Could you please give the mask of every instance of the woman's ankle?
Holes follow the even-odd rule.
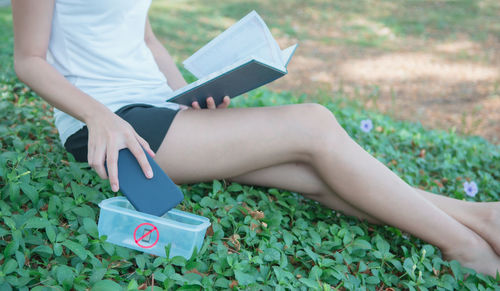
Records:
[[[493,203],[484,203],[485,205],[480,213],[478,213],[477,224],[477,233],[487,241],[496,253],[500,255],[500,202],[495,202]]]
[[[481,250],[486,250],[491,249],[489,245],[485,240],[475,233],[471,231],[471,235],[463,238],[459,240],[455,240],[451,241],[445,246],[440,248],[444,257],[448,259],[454,259],[460,261],[466,261],[475,260],[476,256],[476,252],[481,252]]]

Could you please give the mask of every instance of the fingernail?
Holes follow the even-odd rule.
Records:
[[[147,176],[148,178],[152,178],[153,176],[153,172],[149,170],[147,172]]]
[[[118,185],[116,184],[112,184],[112,190],[113,192],[117,192],[118,190]]]

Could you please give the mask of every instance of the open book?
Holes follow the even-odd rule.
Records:
[[[224,96],[235,97],[268,83],[287,74],[287,66],[296,48],[297,44],[281,50],[263,20],[256,12],[252,11],[247,15],[208,43],[183,62],[185,68],[199,79],[167,95],[167,101],[191,106],[193,101],[198,101],[202,108],[206,108],[206,98],[212,95],[216,104],[220,104]]]

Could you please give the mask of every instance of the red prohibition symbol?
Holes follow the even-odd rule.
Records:
[[[157,228],[157,227],[150,223],[142,223],[136,227],[133,234],[134,240],[137,245],[143,248],[150,248],[154,246],[158,243],[159,237],[159,232]],[[150,235],[153,231],[156,231],[157,235],[156,237],[156,241],[151,245],[147,246],[141,245],[140,242],[146,237]],[[145,233],[139,238],[136,237],[137,231],[140,227],[145,226],[143,225],[147,225],[152,227],[153,228],[146,233]]]

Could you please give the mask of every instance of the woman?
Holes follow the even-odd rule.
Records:
[[[81,161],[87,161],[103,180],[109,178],[103,165],[106,160],[112,191],[118,191],[117,158],[119,149],[129,148],[138,160],[146,176],[151,177],[151,170],[141,146],[149,153],[176,183],[192,183],[217,179],[226,179],[240,183],[281,188],[301,193],[334,209],[374,223],[393,225],[439,247],[447,258],[459,260],[463,265],[493,276],[500,268],[500,203],[472,203],[449,198],[412,188],[354,142],[340,126],[330,111],[317,104],[305,104],[258,108],[228,108],[229,97],[217,109],[212,98],[207,98],[209,110],[180,110],[176,104],[165,103],[165,94],[186,84],[168,52],[155,37],[147,17],[150,0],[14,0],[12,4],[15,39],[15,69],[19,78],[55,107],[55,121],[65,148]]]

